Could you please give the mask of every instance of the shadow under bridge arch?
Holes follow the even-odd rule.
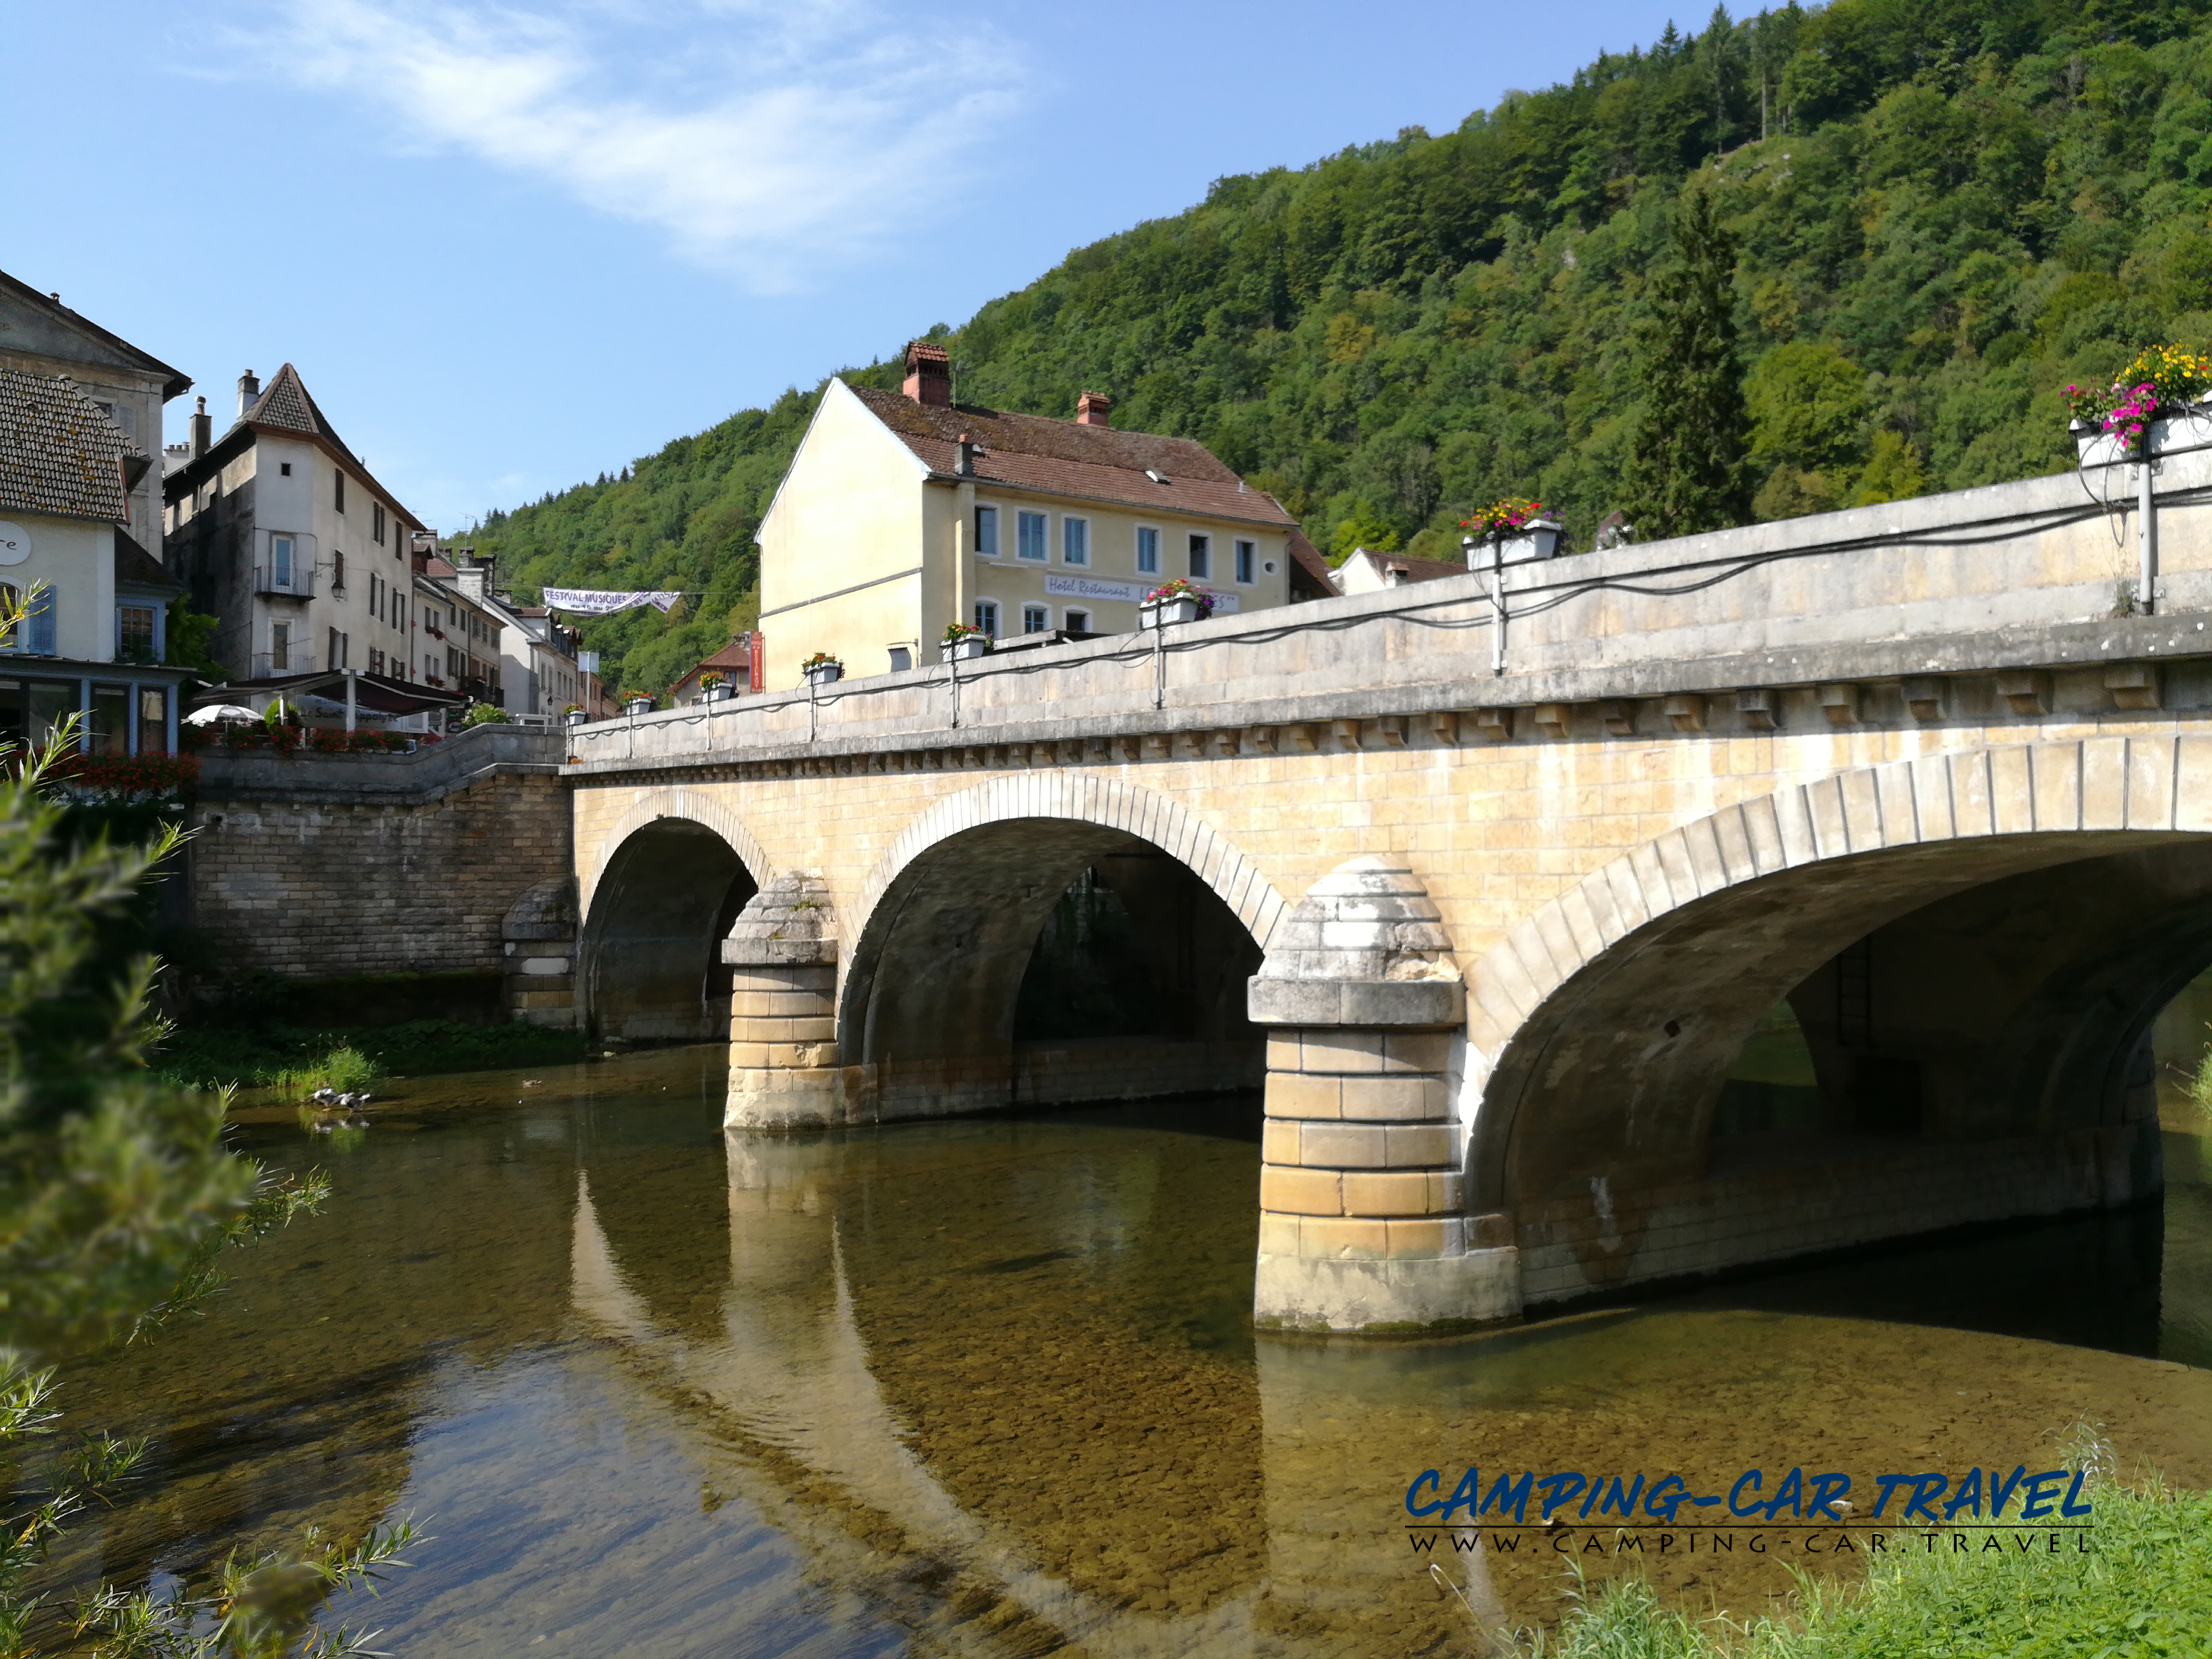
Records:
[[[694,1042],[720,1038],[727,1033],[731,975],[720,960],[720,942],[759,886],[757,874],[723,833],[692,817],[654,816],[635,826],[613,847],[592,888],[581,944],[581,994],[587,1030],[597,1041]]]
[[[1510,1215],[1520,1248],[1523,1297],[1533,1303],[1942,1228],[2124,1205],[2160,1188],[2159,1145],[2147,1036],[2160,1011],[2212,957],[2212,826],[2183,823],[2172,741],[2129,739],[2123,765],[2144,809],[2094,820],[2081,780],[2096,742],[1934,757],[1796,787],[1686,827],[1596,872],[1493,949],[1470,973],[1470,1043],[1486,1061],[1467,1158],[1470,1207]],[[1784,1028],[1806,1073],[1787,1118],[1743,1109],[1737,1073],[1750,1036]]]
[[[1158,841],[1110,821],[1036,814],[1033,800],[999,818],[921,826],[879,884],[854,947],[840,1000],[841,1058],[862,1117],[908,1118],[1013,1105],[1111,1101],[1259,1088],[1264,1075],[1264,1036],[1245,1017],[1245,988],[1282,906],[1255,872],[1210,834],[1199,856],[1171,824]]]

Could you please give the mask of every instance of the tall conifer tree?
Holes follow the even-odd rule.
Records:
[[[1717,222],[1709,192],[1694,187],[1683,191],[1672,219],[1676,256],[1652,278],[1653,314],[1638,333],[1638,376],[1645,398],[1632,444],[1629,515],[1641,540],[1732,526],[1749,520],[1750,489],[1747,459],[1751,429],[1737,356],[1732,285],[1737,252],[1734,239]]]

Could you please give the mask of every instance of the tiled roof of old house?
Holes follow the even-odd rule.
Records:
[[[685,690],[706,672],[720,672],[733,678],[750,673],[750,645],[749,634],[741,633],[734,636],[728,644],[702,659],[672,686],[672,692]]]
[[[1334,597],[1338,591],[1327,560],[1301,531],[1294,528],[1288,538],[1287,549],[1291,562],[1291,587],[1293,599]]]
[[[0,368],[0,510],[115,523],[129,517],[126,471],[131,462],[147,459],[105,414],[66,377],[46,378],[17,370]]]
[[[316,442],[356,476],[356,479],[407,526],[417,531],[425,527],[368,470],[360,457],[347,447],[319,409],[294,366],[287,361],[247,409],[205,452],[170,472],[163,482],[167,498],[177,500],[243,451],[255,431],[275,431],[297,435]]]
[[[951,477],[957,467],[956,443],[964,434],[982,448],[975,463],[976,481],[1206,518],[1242,520],[1278,528],[1291,527],[1296,521],[1270,495],[1243,485],[1237,474],[1196,441],[964,404],[927,405],[897,392],[854,386],[854,393],[934,472]]]

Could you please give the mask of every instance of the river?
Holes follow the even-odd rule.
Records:
[[[1597,1524],[1519,1528],[1516,1548],[1442,1557],[1447,1590],[1407,1532],[1407,1483],[1432,1468],[1448,1490],[1462,1471],[1680,1474],[1698,1491],[1724,1489],[1741,1470],[1876,1473],[2054,1465],[2068,1435],[2094,1423],[2130,1468],[2212,1485],[2212,1172],[2193,1126],[2169,1131],[2163,1207],[1873,1255],[1449,1340],[1385,1344],[1255,1340],[1249,1325],[1259,1157],[1257,1100],[1068,1111],[794,1138],[724,1138],[721,1054],[694,1048],[536,1072],[392,1083],[357,1135],[312,1136],[279,1111],[245,1114],[243,1144],[270,1163],[331,1172],[331,1205],[233,1261],[234,1281],[203,1318],[70,1373],[75,1419],[151,1437],[149,1472],[126,1502],[81,1528],[59,1575],[152,1583],[310,1522],[342,1533],[410,1514],[430,1536],[381,1590],[334,1609],[404,1659],[873,1654],[1473,1654],[1484,1650],[1470,1612],[1524,1625],[1556,1617],[1570,1561],[1595,1574],[1633,1565],[1684,1601],[1754,1613],[1789,1589],[1788,1565],[1857,1571],[1868,1541],[1734,1522],[1723,1553],[1650,1528],[1637,1553]]]

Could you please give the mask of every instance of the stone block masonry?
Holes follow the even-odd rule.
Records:
[[[570,803],[554,757],[538,753],[541,734],[514,732],[483,743],[475,732],[413,757],[207,757],[188,823],[193,833],[187,860],[192,920],[232,974],[264,972],[296,979],[470,970],[515,975],[503,925],[520,900],[547,882],[564,890],[573,866]],[[538,999],[568,978],[545,969],[573,952],[573,941],[533,938],[526,943]],[[566,1024],[562,1010],[531,1009],[533,1018]]]

